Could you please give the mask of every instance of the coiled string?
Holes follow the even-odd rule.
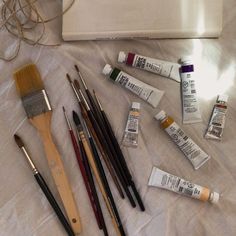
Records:
[[[40,13],[37,5],[41,0],[2,0],[2,4],[0,6],[0,17],[1,15],[0,30],[5,29],[8,33],[15,37],[17,42],[15,47],[9,56],[5,56],[4,49],[2,55],[0,52],[0,59],[7,61],[11,61],[17,57],[19,53],[22,41],[28,44],[33,45],[53,46],[57,46],[61,44],[45,44],[40,42],[45,34],[46,24],[54,20],[59,17],[61,17],[64,13],[70,9],[73,4],[74,4],[75,0],[71,0],[71,1],[63,12],[53,17],[48,19],[44,19]]]

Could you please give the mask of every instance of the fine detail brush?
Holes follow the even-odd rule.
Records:
[[[83,162],[87,175],[90,185],[91,189],[92,189],[95,202],[96,203],[99,215],[99,219],[105,236],[108,236],[108,233],[104,218],[101,207],[97,193],[97,192],[93,178],[92,172],[90,166],[84,149],[83,144],[77,130],[76,130],[77,135],[80,149],[80,151],[82,158]]]
[[[79,147],[76,140],[71,124],[67,115],[64,106],[63,107],[63,111],[65,118],[69,131],[72,143],[75,153],[79,166],[82,176],[90,201],[91,205],[93,209],[99,228],[102,229],[102,225],[100,221],[98,210],[96,205],[95,200],[93,196],[94,195],[90,186],[89,181],[87,177],[86,171],[84,167],[82,159],[80,153]]]
[[[103,108],[97,96],[96,95],[95,90],[93,90],[94,97],[97,104],[102,115],[104,123],[105,124],[109,134],[111,140],[117,153],[118,154],[120,159],[119,160],[121,163],[127,177],[129,181],[131,187],[133,191],[138,203],[141,210],[145,212],[145,208],[141,198],[138,192],[136,187],[129,170],[127,165],[123,154],[120,148],[120,146],[118,142],[112,129],[111,125]]]
[[[121,165],[119,161],[118,160],[119,158],[116,153],[109,137],[103,123],[99,123],[99,120],[97,121],[94,116],[89,105],[84,96],[81,90],[79,88],[79,95],[81,96],[82,100],[85,105],[86,110],[88,114],[88,116],[94,128],[99,139],[103,145],[103,147],[108,155],[109,158],[115,171],[118,178],[127,196],[132,206],[132,207],[136,207],[136,204],[132,196],[128,187],[128,181],[125,175]]]
[[[20,69],[14,73],[14,77],[16,84],[16,86],[22,100],[23,105],[29,120],[38,131],[42,139],[47,159],[51,172],[65,209],[67,216],[75,234],[81,233],[81,226],[79,217],[79,213],[75,202],[69,182],[65,172],[63,164],[59,153],[53,141],[50,129],[51,124],[52,110],[49,100],[40,75],[38,70],[35,64],[28,64]]]
[[[94,156],[93,152],[90,147],[85,136],[81,122],[78,115],[74,110],[73,113],[73,119],[75,123],[77,130],[82,142],[88,159],[100,189],[101,193],[103,197],[109,212],[112,219],[112,222],[116,230],[117,234],[121,236],[125,236],[126,235],[123,228],[117,209],[113,198],[107,181],[105,183],[104,178],[105,174],[102,165],[98,156]]]
[[[54,210],[58,218],[69,236],[73,236],[75,235],[72,229],[63,213],[60,208],[58,204],[50,190],[44,179],[37,168],[36,167],[31,158],[27,150],[26,149],[24,144],[22,140],[19,136],[15,134],[14,137],[16,143],[21,150],[25,156],[28,163],[38,184],[39,185],[50,204],[51,206]]]
[[[76,87],[80,88],[79,87],[79,85],[76,80],[75,83],[75,85],[72,81],[69,74],[66,75],[66,76],[68,80],[77,99],[78,103],[80,107],[81,113],[92,134],[99,149],[99,151],[110,173],[116,187],[122,199],[123,198],[125,197],[122,190],[115,173],[114,168],[113,168],[109,159],[102,146],[102,144],[95,131],[89,119],[85,106],[82,102],[79,96],[78,90]]]

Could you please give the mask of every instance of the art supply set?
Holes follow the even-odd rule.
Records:
[[[119,212],[104,169],[104,164],[110,174],[116,190],[122,200],[128,199],[130,204],[134,209],[138,205],[141,211],[145,211],[145,206],[135,184],[118,141],[105,111],[95,91],[91,93],[77,65],[74,68],[79,78],[73,80],[67,72],[66,77],[79,104],[79,114],[75,111],[70,111],[76,129],[76,136],[65,107],[61,106],[74,151],[89,200],[98,228],[103,231],[104,235],[109,235],[100,202],[96,187],[97,183],[99,191],[102,196],[117,234],[121,236],[126,235]],[[64,215],[44,180],[36,168],[19,136],[14,136],[16,142],[26,157],[37,181],[69,236],[81,233],[81,226],[78,209],[71,190],[60,155],[54,143],[50,130],[50,125],[52,110],[47,93],[36,65],[30,64],[21,68],[14,73],[15,82],[28,118],[38,131],[42,139],[49,167],[62,201],[68,220]],[[196,92],[194,66],[191,58],[186,57],[181,60],[182,65],[135,54],[130,52],[127,54],[121,50],[118,56],[118,62],[154,73],[181,83],[183,114],[183,125],[202,121]],[[214,203],[219,201],[219,194],[210,190],[153,167],[148,186],[152,186],[165,189],[197,199]],[[176,144],[193,166],[196,171],[209,160],[210,156],[197,145],[180,127],[174,120],[163,111],[160,111],[155,117],[160,123],[161,128],[165,130],[172,140]],[[108,63],[102,70],[103,75],[108,75],[110,79],[131,91],[155,108],[163,97],[164,92],[149,85],[116,68],[112,68]],[[228,95],[219,95],[211,116],[205,137],[221,141],[224,127]],[[139,102],[133,102],[130,108],[122,142],[123,146],[138,148],[139,119],[141,106]]]

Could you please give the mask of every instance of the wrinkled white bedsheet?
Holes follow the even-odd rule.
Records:
[[[71,118],[70,111],[78,109],[75,97],[65,77],[65,73],[70,73],[72,78],[76,78],[74,63],[78,65],[90,90],[95,89],[109,118],[117,138],[121,142],[126,122],[129,107],[132,101],[141,102],[141,111],[139,145],[137,149],[122,147],[128,165],[146,207],[146,212],[141,212],[137,206],[134,210],[127,200],[121,200],[108,173],[107,175],[127,236],[236,236],[236,143],[235,139],[236,119],[236,88],[235,81],[236,59],[236,0],[229,0],[224,2],[224,27],[222,35],[219,39],[153,40],[79,42],[65,43],[58,47],[47,47],[39,46],[33,47],[23,44],[18,58],[10,63],[0,62],[0,236],[61,236],[66,234],[60,223],[34,179],[28,166],[22,154],[13,140],[13,136],[16,132],[23,138],[32,157],[60,204],[61,203],[49,170],[41,141],[36,131],[28,121],[16,90],[12,76],[13,71],[26,63],[32,62],[37,64],[49,95],[53,108],[52,131],[55,142],[62,157],[80,213],[83,229],[81,236],[96,236],[104,234],[98,228],[87,195],[73,150],[61,107],[65,106]],[[131,51],[152,57],[175,62],[183,55],[192,55],[196,61],[195,66],[197,75],[198,91],[203,122],[192,125],[182,125],[183,129],[212,157],[210,161],[198,170],[194,170],[191,165],[159,126],[157,121],[153,117],[161,108],[169,114],[180,124],[182,119],[181,108],[180,85],[175,82],[153,74],[117,64],[117,55],[120,50]],[[192,181],[200,185],[206,186],[220,193],[221,197],[218,205],[214,205],[181,196],[164,190],[148,187],[147,183],[153,165],[171,173]],[[146,103],[108,80],[101,73],[103,66],[107,63],[119,67],[143,81],[166,92],[158,108],[154,109]],[[222,142],[214,142],[203,138],[216,96],[220,92],[229,94],[229,108]],[[60,19],[50,26],[48,36],[45,42],[59,38],[61,24]],[[116,234],[101,196],[99,194],[108,230],[110,235],[115,236]],[[1,32],[1,44],[10,38],[7,34]]]

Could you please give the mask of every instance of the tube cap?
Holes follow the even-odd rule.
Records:
[[[218,97],[217,101],[227,102],[228,100],[228,95],[224,94],[220,95],[218,95]]]
[[[186,65],[187,64],[192,64],[192,57],[190,56],[185,56],[181,58],[180,61],[181,63]]]
[[[161,120],[165,118],[166,116],[166,112],[162,110],[157,114],[156,113],[155,117],[157,120]]]
[[[132,102],[132,108],[135,109],[140,109],[140,103],[136,102]]]
[[[118,62],[122,63],[126,62],[127,55],[126,55],[124,51],[120,51],[118,57]]]
[[[113,70],[110,64],[106,64],[102,71],[103,74],[105,75],[109,75],[112,71]]]
[[[218,203],[220,195],[218,195],[220,194],[216,192],[212,192],[210,198],[210,202],[215,204]]]

